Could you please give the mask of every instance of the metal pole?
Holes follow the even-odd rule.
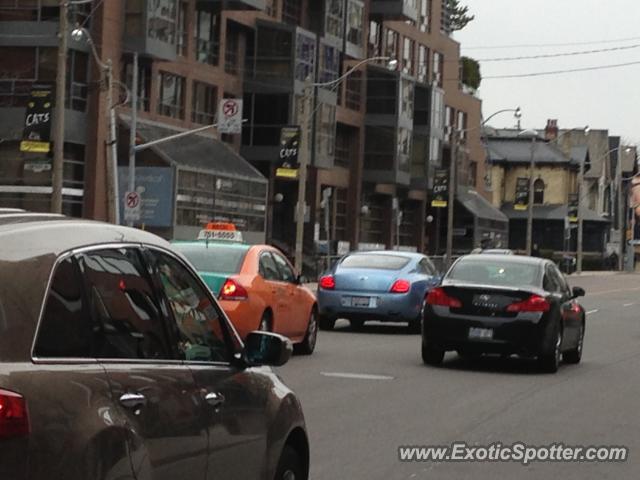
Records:
[[[131,96],[131,117],[129,155],[128,192],[132,192],[135,191],[135,185],[136,143],[138,96],[138,55],[134,51],[133,56],[133,68]],[[133,227],[134,222],[130,219],[127,224]]]
[[[64,0],[60,0],[60,4],[59,38],[56,79],[56,95],[54,143],[54,154],[52,170],[52,184],[51,211],[54,213],[62,213],[62,196],[64,169],[64,151],[65,111],[66,75],[68,27],[68,2]]]
[[[530,256],[532,253],[533,219],[533,212],[534,194],[533,190],[534,184],[535,155],[535,149],[536,135],[532,136],[530,162],[528,204],[527,229],[526,248],[526,255]]]
[[[452,149],[451,154],[449,174],[448,211],[446,246],[446,267],[450,266],[452,263],[453,237],[454,204],[455,200],[457,185],[457,180],[456,176],[457,168],[457,131],[453,128],[451,139]]]
[[[577,258],[576,273],[579,274],[582,272],[583,250],[583,192],[582,194],[584,179],[584,160],[581,160],[580,164],[578,180],[578,221],[577,254]]]
[[[305,82],[302,99],[302,108],[300,121],[301,131],[299,158],[298,187],[298,196],[296,226],[295,261],[295,267],[300,275],[303,271],[303,252],[306,193],[307,172],[309,160],[310,148],[310,117],[313,88],[310,77]]]
[[[618,257],[618,263],[617,267],[620,272],[624,269],[624,242],[626,241],[625,214],[623,198],[622,165],[622,159],[621,152],[619,152],[618,157],[617,173],[616,178],[617,196],[616,194],[618,225],[619,234]]]
[[[108,141],[110,156],[107,160],[108,203],[109,217],[109,221],[116,224],[120,224],[119,205],[118,201],[119,197],[119,193],[117,169],[117,146],[116,131],[115,110],[113,106],[113,72],[110,58],[107,62],[107,67],[106,71],[107,77],[107,107],[109,118],[109,141]]]

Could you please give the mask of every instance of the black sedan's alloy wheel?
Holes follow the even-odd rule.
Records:
[[[296,450],[288,445],[284,447],[278,466],[275,477],[275,480],[306,480],[302,459]]]
[[[575,348],[571,350],[564,352],[562,357],[564,362],[571,364],[575,364],[580,363],[582,355],[584,338],[585,326],[583,321],[580,327],[578,342]]]
[[[550,351],[544,354],[540,355],[539,360],[540,367],[544,372],[551,373],[555,373],[558,371],[561,359],[561,353],[562,333],[558,325],[554,329],[554,341]]]

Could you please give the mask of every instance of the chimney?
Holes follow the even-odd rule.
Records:
[[[548,118],[547,123],[545,130],[545,138],[547,141],[551,141],[555,140],[558,136],[558,123],[557,119],[549,119]]]

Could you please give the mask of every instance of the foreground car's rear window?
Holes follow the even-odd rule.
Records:
[[[224,273],[238,273],[248,249],[235,247],[230,247],[215,245],[209,245],[207,249],[202,246],[184,245],[177,244],[173,247],[186,256],[196,269],[201,272]]]
[[[394,255],[386,255],[378,254],[374,255],[360,254],[347,256],[340,265],[341,268],[364,268],[388,270],[400,270],[409,263],[409,259],[405,257]]]
[[[467,283],[509,287],[530,286],[540,286],[540,270],[539,266],[535,264],[512,262],[503,262],[487,260],[468,260],[462,259],[452,267],[452,269],[447,275],[447,280],[454,280]]]

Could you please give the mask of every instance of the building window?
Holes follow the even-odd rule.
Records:
[[[321,83],[331,82],[337,80],[340,66],[340,53],[338,49],[328,45],[321,45],[321,51],[320,80]]]
[[[208,10],[197,9],[196,12],[196,20],[194,26],[196,49],[196,58],[198,62],[214,65],[218,65],[219,59],[219,41],[220,33],[219,16]]]
[[[433,74],[432,80],[440,87],[444,86],[443,85],[443,77],[444,57],[441,53],[437,52],[433,52],[433,66],[432,70]]]
[[[540,205],[544,204],[544,197],[545,185],[544,181],[540,178],[539,178],[534,181],[534,204],[538,204]]]
[[[158,106],[158,113],[162,115],[174,118],[184,119],[185,93],[185,78],[177,75],[165,72],[160,72],[159,76],[160,96]]]
[[[402,72],[411,75],[415,74],[414,73],[414,54],[415,42],[407,37],[404,38],[402,61]]]
[[[217,91],[216,87],[195,80],[193,83],[192,110],[192,120],[194,123],[205,124],[213,124],[215,120],[217,101]]]
[[[398,135],[397,139],[398,143],[398,153],[405,156],[409,156],[411,153],[411,145],[412,135],[411,131],[405,128],[398,128]]]
[[[451,143],[453,131],[455,123],[455,119],[454,110],[450,107],[446,105],[444,113],[445,113],[444,118],[445,118],[444,129],[445,130],[444,139],[445,143]]]
[[[456,127],[459,137],[458,137],[461,142],[465,141],[467,137],[467,113],[462,111],[458,111],[456,118]]]
[[[321,156],[334,156],[336,128],[336,106],[325,103],[321,103],[319,107],[317,115],[316,152]]]
[[[149,112],[150,110],[151,72],[151,65],[149,64],[139,63],[138,68],[138,91],[137,104],[138,110]],[[127,85],[130,89],[133,81],[133,65],[132,60],[128,59],[123,62],[124,68],[124,77]]]
[[[382,56],[382,27],[381,23],[374,21],[370,21],[369,29],[368,44],[368,56],[373,57]]]
[[[297,26],[302,24],[302,0],[284,0],[282,10],[282,18],[283,22],[288,24]]]
[[[227,32],[225,46],[225,72],[236,76],[238,72],[239,54],[238,52],[239,48],[239,35],[237,31],[231,27],[229,23],[227,23]]]
[[[418,69],[417,78],[419,82],[426,83],[428,82],[428,64],[429,66],[428,57],[429,51],[427,47],[420,44],[418,54]]]
[[[343,38],[344,12],[344,4],[343,0],[326,0],[325,7],[326,5],[325,24],[325,34],[333,36],[337,38]]]
[[[474,187],[478,186],[477,185],[477,162],[475,161],[470,161],[469,164],[469,174],[468,185]]]
[[[177,30],[176,37],[177,35],[176,50],[178,55],[183,56],[187,56],[187,29],[188,21],[187,17],[188,13],[188,3],[185,1],[180,1],[179,6],[178,13]]]
[[[429,32],[430,30],[431,5],[431,0],[421,0],[420,3],[419,26],[421,32]]]
[[[388,29],[386,33],[385,49],[384,56],[395,58],[398,58],[399,38],[399,33],[393,30]]]
[[[451,26],[451,15],[450,0],[442,0],[441,21],[441,25],[440,29],[442,34],[449,35],[452,33]]]
[[[345,107],[357,111],[361,111],[362,85],[362,71],[356,71],[349,76],[346,81],[346,88]]]
[[[277,8],[278,0],[267,0],[267,4],[265,10],[266,14],[269,16],[273,17],[277,17]]]
[[[402,80],[400,85],[401,89],[401,113],[408,118],[413,118],[414,102],[414,85],[412,81],[406,80]]]
[[[147,35],[150,39],[154,39],[169,44],[176,44],[176,36],[177,4],[177,0],[155,0],[152,2],[147,2],[148,13],[147,28],[148,28]]]
[[[364,4],[359,0],[349,0],[348,6],[347,27],[347,41],[360,47],[363,47],[363,34],[364,12]]]
[[[304,81],[309,77],[314,78],[316,55],[316,41],[314,38],[298,33],[296,43],[296,57],[295,78],[300,81]]]

